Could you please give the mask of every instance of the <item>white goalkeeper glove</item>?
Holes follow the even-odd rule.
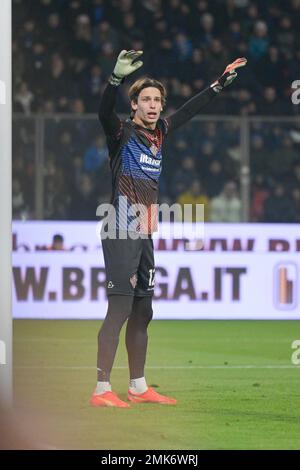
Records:
[[[143,51],[138,51],[132,50],[128,51],[126,50],[122,50],[119,55],[114,69],[109,81],[113,85],[118,86],[123,81],[125,77],[129,75],[138,69],[143,65],[143,61],[136,61],[143,53]]]

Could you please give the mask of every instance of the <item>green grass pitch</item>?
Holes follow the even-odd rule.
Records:
[[[156,387],[157,391],[176,397],[179,403],[176,407],[148,404],[133,404],[130,409],[91,408],[88,403],[89,397],[95,385],[96,369],[97,334],[101,322],[91,321],[50,321],[16,320],[14,324],[14,385],[16,409],[30,423],[29,428],[37,430],[40,441],[49,446],[71,449],[146,449],[185,449],[300,449],[300,367],[291,363],[292,342],[300,337],[299,322],[235,321],[153,321],[149,328],[148,359],[146,373],[148,384]],[[127,360],[123,329],[112,378],[113,389],[125,400],[128,383]]]

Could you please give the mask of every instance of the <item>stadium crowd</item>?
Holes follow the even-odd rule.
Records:
[[[208,116],[205,122],[192,121],[166,143],[165,166],[160,188],[161,202],[205,203],[205,220],[232,222],[241,220],[241,202],[239,194],[240,150],[239,124],[235,121],[214,122],[209,115],[264,116],[293,116],[299,114],[300,106],[292,103],[292,82],[300,77],[300,0],[270,0],[266,2],[243,0],[82,0],[13,0],[13,110],[25,116],[14,121],[13,212],[15,218],[34,217],[35,129],[32,117],[41,112],[48,118],[45,122],[44,219],[94,220],[96,205],[109,199],[110,183],[108,156],[102,131],[96,117],[100,96],[114,65],[118,52],[122,49],[142,49],[144,65],[121,89],[117,109],[119,113],[128,114],[127,90],[132,81],[143,75],[154,76],[166,85],[168,92],[166,114],[170,113],[221,74],[227,64],[237,57],[246,56],[249,62],[233,86],[203,111]],[[258,120],[250,124],[251,220],[270,222],[300,222],[300,126],[282,121],[264,123]],[[51,119],[53,113],[71,113],[75,119]],[[85,113],[94,113],[94,119],[84,119]]]

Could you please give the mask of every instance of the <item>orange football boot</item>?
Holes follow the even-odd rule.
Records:
[[[107,391],[106,393],[100,394],[93,393],[90,400],[90,405],[96,407],[111,407],[128,408],[131,406],[127,403],[118,398],[118,397],[115,393],[111,391]]]
[[[132,392],[129,389],[128,394],[128,399],[130,402],[139,403],[154,403],[170,405],[175,405],[177,404],[177,400],[160,394],[156,392],[153,388],[149,387],[146,392],[145,392],[141,394],[136,394]]]

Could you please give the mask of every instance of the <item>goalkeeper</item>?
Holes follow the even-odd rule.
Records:
[[[175,405],[176,399],[161,395],[147,385],[144,371],[148,341],[147,328],[152,318],[152,301],[155,279],[155,267],[151,234],[156,230],[157,216],[158,181],[161,172],[162,158],[161,148],[164,138],[171,132],[191,119],[220,92],[236,78],[237,74],[236,70],[246,64],[246,58],[241,58],[228,65],[222,75],[207,88],[193,97],[173,114],[166,118],[159,117],[166,103],[166,91],[162,83],[152,78],[140,78],[129,88],[129,97],[131,105],[131,116],[122,122],[114,111],[118,90],[127,76],[141,67],[143,63],[140,59],[143,51],[123,50],[119,55],[114,69],[101,99],[99,110],[99,118],[107,138],[112,176],[112,196],[111,203],[116,214],[114,230],[102,231],[102,243],[106,272],[108,303],[108,311],[98,335],[97,384],[90,400],[92,406],[130,407],[128,403],[120,399],[111,387],[110,376],[119,340],[119,335],[122,327],[127,319],[126,340],[130,377],[128,393],[128,401],[138,403],[146,402]],[[139,210],[135,217],[129,216],[131,208],[138,206]]]

